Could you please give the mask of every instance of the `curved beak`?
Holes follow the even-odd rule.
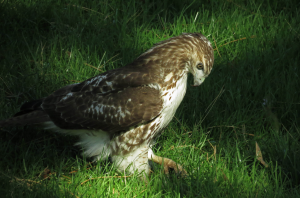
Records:
[[[198,78],[194,77],[194,85],[191,86],[198,86],[202,84],[204,82],[205,78],[206,77]]]

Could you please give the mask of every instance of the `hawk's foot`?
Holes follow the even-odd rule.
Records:
[[[169,174],[169,168],[175,169],[174,170],[177,174],[181,174],[181,176],[186,177],[188,175],[186,170],[179,164],[178,164],[174,161],[168,158],[165,158],[152,154],[150,160],[161,165],[163,165],[165,174]]]

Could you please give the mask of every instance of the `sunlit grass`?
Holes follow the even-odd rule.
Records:
[[[299,3],[295,1],[197,1],[193,2],[179,1],[101,1],[3,1],[0,5],[0,89],[1,119],[13,116],[23,102],[43,97],[64,85],[79,82],[108,70],[124,66],[129,63],[155,43],[184,32],[200,32],[209,38],[215,50],[215,64],[212,72],[201,87],[188,87],[187,93],[173,120],[159,139],[153,149],[158,155],[170,158],[184,166],[190,175],[186,178],[179,178],[173,173],[168,177],[162,174],[159,165],[155,167],[148,184],[141,182],[137,174],[129,175],[125,172],[121,173],[108,161],[94,162],[81,156],[81,149],[73,146],[77,139],[74,137],[64,136],[32,127],[0,129],[0,192],[3,197],[295,197],[300,196],[300,129],[299,125],[300,109],[300,54]],[[257,158],[256,142],[258,144],[267,168]]]

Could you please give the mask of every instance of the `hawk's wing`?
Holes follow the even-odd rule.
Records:
[[[58,90],[44,99],[41,105],[42,109],[47,113],[52,121],[58,126],[63,129],[98,129],[109,132],[125,131],[134,126],[150,121],[159,115],[162,109],[162,99],[158,87],[154,88],[147,86],[150,81],[149,74],[147,73],[114,70],[114,72],[105,73],[78,84],[67,86]]]

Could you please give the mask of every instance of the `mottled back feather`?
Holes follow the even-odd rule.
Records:
[[[102,93],[92,88],[82,87],[82,90],[75,92],[70,92],[67,94],[59,94],[63,92],[59,89],[57,93],[55,92],[43,100],[42,107],[56,125],[63,129],[98,129],[112,133],[128,130],[130,127],[150,121],[154,118],[159,115],[162,105],[162,101],[159,95],[159,91],[153,88],[147,87],[129,87],[122,90]]]

